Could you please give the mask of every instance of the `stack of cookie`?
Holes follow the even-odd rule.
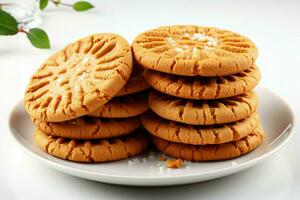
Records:
[[[136,61],[147,69],[145,73],[145,79],[155,90],[151,91],[149,98],[150,111],[143,115],[142,122],[144,126],[152,136],[154,144],[161,152],[176,158],[193,161],[223,160],[236,157],[252,151],[262,143],[264,136],[257,111],[258,105],[258,99],[253,89],[258,83],[260,79],[260,73],[255,63],[258,52],[255,44],[245,37],[232,32],[215,28],[195,26],[165,26],[145,32],[137,36],[133,43],[133,51]]]
[[[33,76],[26,91],[24,101],[26,110],[31,116],[36,127],[35,136],[35,141],[43,150],[52,155],[63,159],[80,162],[103,162],[124,159],[139,154],[148,147],[148,138],[138,129],[141,125],[139,116],[148,109],[147,99],[144,91],[149,87],[143,80],[143,69],[133,66],[131,48],[127,41],[119,35],[105,33],[103,34],[95,34],[70,44],[46,60]]]

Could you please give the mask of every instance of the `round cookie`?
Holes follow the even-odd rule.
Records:
[[[47,59],[32,77],[25,93],[24,102],[26,108],[28,112],[32,117],[43,121],[54,122],[64,121],[76,118],[87,114],[100,107],[110,100],[125,84],[129,79],[132,68],[132,56],[130,46],[124,38],[118,35],[110,33],[99,33],[80,39],[75,42],[70,44]]]
[[[33,119],[34,123],[38,129],[49,135],[67,138],[78,139],[97,139],[110,138],[124,135],[128,134],[132,132],[141,126],[141,122],[139,117],[128,118],[120,119],[104,119],[96,118],[85,116],[71,120],[63,122],[44,122],[39,120]]]
[[[88,114],[89,116],[107,118],[125,118],[132,117],[140,115],[149,109],[148,100],[147,101],[148,96],[148,92],[139,92],[141,93],[137,93],[130,95],[126,96],[116,97],[111,100],[103,106],[100,108]]]
[[[164,26],[144,32],[137,36],[134,41],[132,47],[135,59],[139,63],[146,68],[162,72],[187,76],[221,76],[233,74],[243,71],[254,65],[256,59],[258,54],[258,51],[254,43],[245,37],[233,32],[212,27],[207,27],[187,25],[176,25],[172,26]]]
[[[199,100],[202,99],[217,99],[230,97],[239,95],[251,90],[257,85],[261,77],[260,70],[255,66],[250,67],[250,68],[236,74],[220,77],[186,77],[168,74],[151,70],[146,70],[144,76],[146,81],[155,89],[161,92],[174,96],[182,98]]]
[[[131,134],[127,136],[118,138],[97,140],[78,140],[72,139],[72,140],[60,137],[56,137],[48,135],[37,129],[36,128],[35,135],[35,141],[40,148],[49,154],[56,157],[67,160],[78,162],[86,162],[90,163],[99,162],[106,162],[119,160],[134,156],[139,154],[147,148],[149,142],[147,137],[143,134],[138,133],[136,134]]]
[[[150,88],[150,87],[144,78],[144,69],[140,67],[134,67],[130,77],[128,81],[124,87],[115,95],[118,96],[123,96],[139,92],[146,90],[146,89]]]
[[[154,145],[162,152],[172,157],[185,160],[194,161],[205,161],[224,160],[234,158],[243,155],[252,151],[259,146],[262,142],[264,138],[264,133],[261,127],[256,128],[253,132],[242,139],[237,141],[230,142],[222,144],[212,145],[194,145],[175,143],[170,142],[154,137],[153,138]]]
[[[192,100],[182,99],[164,94],[156,91],[152,90],[149,96],[149,105],[152,110],[162,118],[174,121],[192,125],[206,125],[221,124],[233,122],[238,121],[244,119],[248,117],[257,110],[258,104],[258,97],[253,91],[247,92],[238,96],[228,98],[224,99],[214,100]]]
[[[218,144],[239,140],[251,133],[259,124],[259,118],[257,113],[252,114],[251,116],[245,119],[235,122],[227,124],[222,125],[202,126],[198,126],[188,125],[184,124],[163,119],[156,115],[152,112],[148,112],[142,115],[142,123],[146,130],[154,136],[172,142],[180,143],[197,145]]]

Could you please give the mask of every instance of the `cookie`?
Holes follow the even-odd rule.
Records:
[[[234,158],[243,155],[252,151],[256,148],[262,143],[264,138],[264,134],[263,130],[260,126],[253,131],[253,132],[242,139],[237,141],[230,142],[222,144],[210,145],[194,145],[186,144],[174,143],[154,137],[153,138],[154,145],[162,152],[172,157],[192,161],[203,161],[224,160]]]
[[[257,113],[252,114],[251,116],[245,119],[235,122],[227,124],[219,125],[202,126],[188,125],[180,123],[167,120],[160,117],[156,115],[152,112],[148,112],[142,115],[142,121],[143,125],[148,132],[154,136],[172,142],[197,145],[215,144],[219,144],[239,140],[251,133],[259,124],[259,118]]]
[[[118,97],[116,97],[111,100],[106,104],[100,108],[90,113],[89,112],[89,116],[97,117],[110,118],[125,118],[132,117],[140,115],[149,109],[148,100],[148,92],[144,91],[146,92],[142,92],[126,96]]]
[[[100,107],[110,100],[125,85],[129,78],[132,70],[132,55],[130,46],[124,38],[118,35],[109,33],[99,33],[81,39],[75,42],[70,44],[47,59],[32,77],[25,93],[24,102],[27,111],[33,118],[50,122],[58,122],[73,119],[87,114]]]
[[[140,34],[135,39],[132,46],[135,60],[146,68],[162,72],[187,76],[223,76],[237,73],[245,70],[254,65],[256,59],[258,54],[258,51],[254,43],[247,38],[243,36],[233,32],[212,27],[208,27],[185,25],[177,25],[173,26],[165,26],[150,30]]]
[[[140,67],[134,67],[130,77],[128,81],[124,87],[115,95],[118,96],[123,96],[128,95],[146,90],[146,89],[150,88],[150,87],[144,78],[144,69]]]
[[[152,110],[162,118],[174,121],[192,125],[206,125],[221,124],[233,122],[238,121],[244,119],[248,117],[256,111],[258,106],[258,97],[253,91],[247,92],[238,96],[228,98],[224,99],[214,100],[192,100],[182,99],[164,94],[153,90],[150,92],[149,99],[149,105]]]
[[[112,119],[96,118],[86,116],[63,122],[44,122],[39,120],[33,119],[34,123],[38,129],[49,135],[60,137],[76,139],[97,139],[110,138],[124,135],[128,134],[132,132],[141,126],[141,122],[139,117],[128,118],[120,119]]]
[[[145,75],[145,80],[155,89],[161,92],[174,96],[182,98],[193,99],[197,100],[204,99],[217,99],[230,97],[239,95],[251,90],[257,85],[260,79],[261,75],[259,70],[255,65],[244,71],[236,74],[220,77],[187,77],[168,74],[151,70],[146,70]]]
[[[82,140],[68,139],[60,137],[56,137],[48,135],[41,131],[36,128],[35,135],[35,141],[40,148],[49,154],[56,157],[67,160],[78,162],[86,162],[90,163],[97,162],[106,162],[119,160],[134,156],[139,154],[144,151],[147,147],[149,142],[147,137],[140,133],[131,134],[127,136],[123,137],[110,139],[92,140]]]

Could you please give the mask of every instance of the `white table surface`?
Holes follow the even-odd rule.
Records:
[[[67,9],[53,7],[42,13],[43,21],[41,25],[48,33],[51,39],[52,46],[51,50],[41,50],[33,48],[22,34],[12,37],[0,37],[0,168],[0,199],[107,199],[204,199],[300,199],[300,154],[299,135],[300,128],[297,123],[300,114],[300,24],[300,1],[260,1],[183,1],[155,1],[95,0],[96,9],[83,13],[77,13]],[[10,110],[22,97],[27,83],[34,70],[52,53],[75,39],[97,32],[113,32],[121,34],[131,42],[138,33],[150,28],[170,24],[195,24],[219,27],[236,31],[249,37],[256,43],[260,51],[257,63],[261,70],[263,77],[260,84],[274,91],[288,101],[296,115],[296,124],[293,137],[286,147],[263,163],[240,173],[215,180],[202,183],[175,187],[143,188],[116,186],[88,181],[60,173],[45,166],[27,155],[12,141],[8,126],[8,118]]]

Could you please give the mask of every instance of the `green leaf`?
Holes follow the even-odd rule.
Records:
[[[13,16],[6,12],[2,10],[0,10],[0,35],[14,35],[18,33],[18,25],[16,20]]]
[[[74,10],[79,11],[79,12],[88,10],[94,8],[94,6],[88,2],[84,1],[79,1],[74,4],[73,5]]]
[[[49,39],[46,33],[46,32],[41,29],[35,28],[33,28],[28,31],[30,32],[26,32],[27,37],[30,41],[32,45],[38,48],[44,49],[48,49],[50,48],[50,44]]]
[[[43,10],[47,7],[49,0],[40,0],[39,2],[39,6],[40,10]]]

